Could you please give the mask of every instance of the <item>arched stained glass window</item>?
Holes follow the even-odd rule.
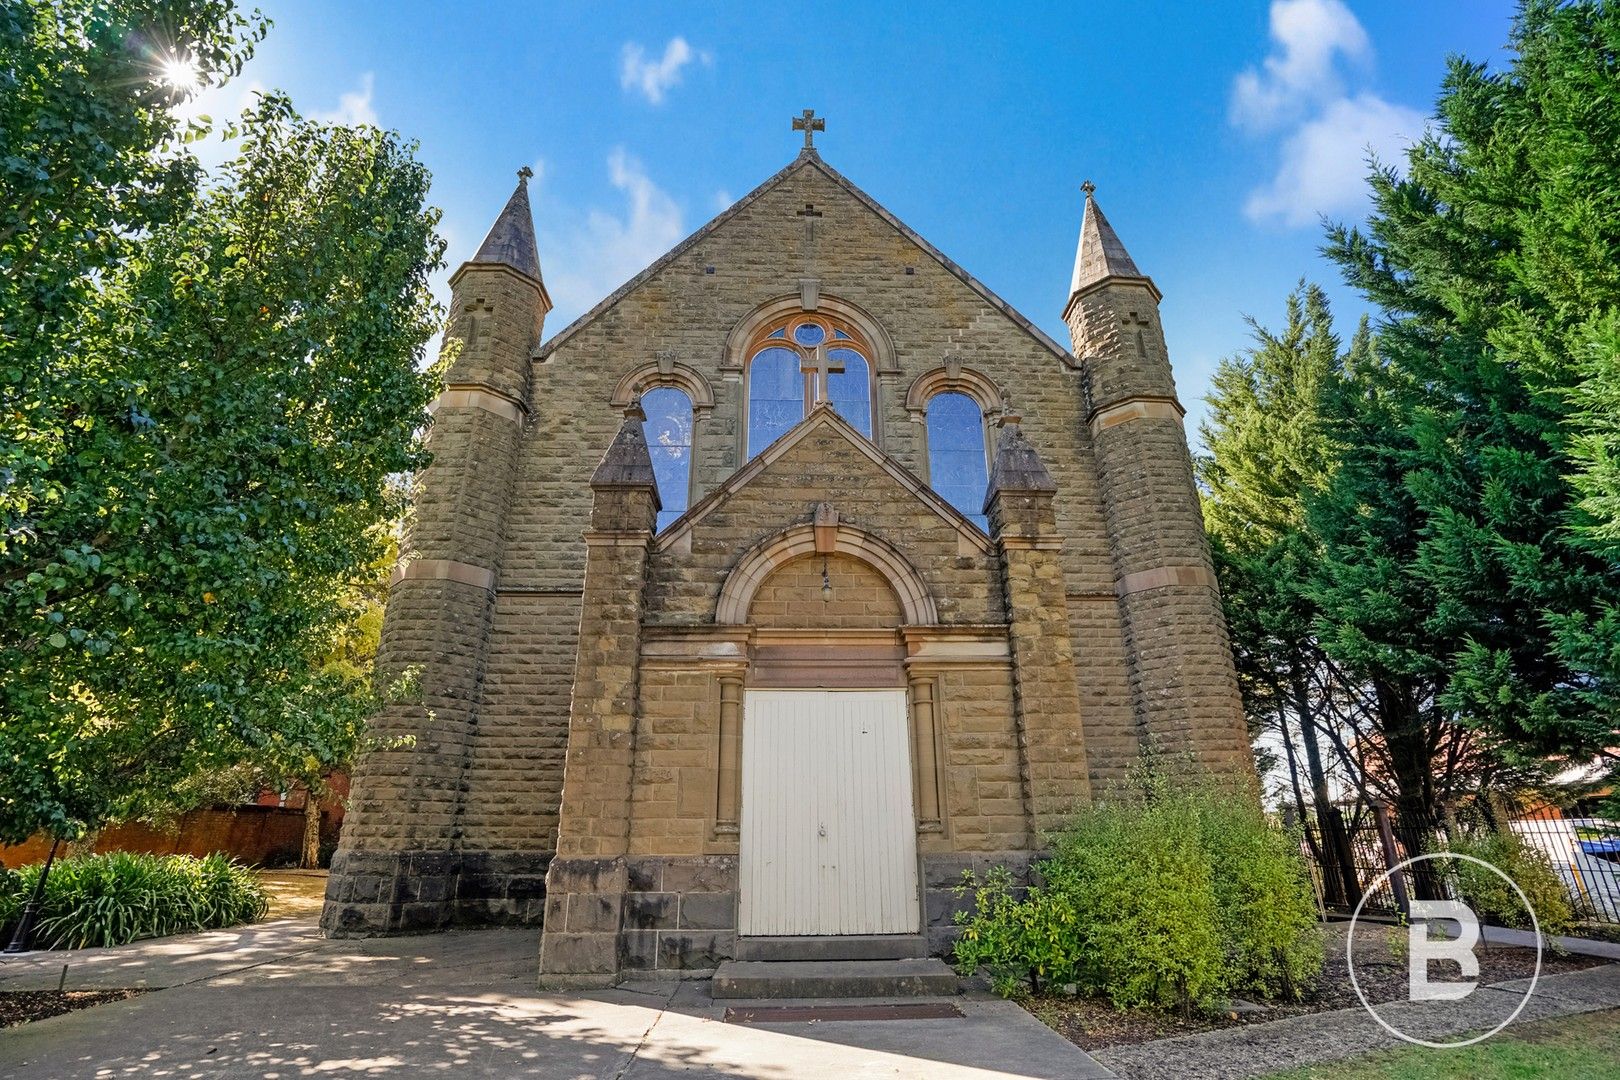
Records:
[[[798,423],[805,414],[804,376],[800,369],[800,355],[795,351],[782,345],[773,345],[762,350],[755,355],[749,369],[749,402],[748,445],[750,458]]]
[[[988,480],[988,467],[984,418],[979,404],[965,394],[949,391],[937,394],[928,401],[926,417],[930,483],[934,490],[981,528],[987,530],[987,520],[983,512]]]
[[[854,349],[839,347],[826,350],[831,369],[828,374],[829,398],[835,411],[868,438],[872,437],[871,381],[869,365],[864,357]]]
[[[690,398],[682,390],[666,385],[646,391],[639,400],[645,413],[644,432],[652,460],[661,506],[657,519],[657,529],[662,531],[688,508],[693,441],[693,408]]]
[[[797,313],[770,321],[756,332],[751,346],[747,377],[746,451],[750,459],[801,421],[814,404],[824,396],[838,414],[869,439],[874,431],[871,349],[856,327],[834,316],[821,313]]]

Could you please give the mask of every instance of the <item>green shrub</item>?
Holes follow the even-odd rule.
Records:
[[[1575,921],[1565,886],[1545,852],[1508,830],[1459,839],[1450,846],[1453,851],[1477,858],[1501,870],[1521,888],[1531,904],[1544,935],[1568,934]],[[1453,867],[1461,896],[1483,922],[1528,929],[1532,924],[1519,895],[1496,874],[1468,861],[1454,860]]]
[[[57,860],[49,874],[35,932],[37,948],[76,948],[117,945],[144,938],[225,927],[262,918],[268,907],[268,897],[251,871],[224,856],[159,856],[118,852]],[[0,901],[0,913],[10,912],[9,923],[34,889],[42,866],[25,866],[0,884],[7,891]]]
[[[1210,857],[1229,985],[1263,997],[1298,1000],[1321,974],[1323,953],[1315,895],[1305,860],[1301,857],[1298,837],[1271,824],[1257,809],[1243,800],[1210,798],[1202,801],[1202,838]]]
[[[1297,841],[1268,822],[1245,794],[1229,795],[1216,789],[1148,790],[1133,799],[1084,809],[1052,843],[1053,855],[1037,867],[1039,880],[1021,899],[1004,869],[978,886],[975,910],[957,915],[963,931],[955,949],[958,966],[965,974],[985,966],[1001,994],[1074,982],[1083,993],[1105,997],[1119,1008],[1206,1009],[1229,993],[1298,997],[1319,975],[1323,959],[1313,894]]]

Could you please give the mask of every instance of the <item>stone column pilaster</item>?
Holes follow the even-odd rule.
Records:
[[[1089,782],[1081,727],[1078,688],[1061,555],[1062,539],[1056,528],[1053,500],[1056,487],[1032,446],[1022,435],[1016,415],[1004,415],[985,508],[1002,563],[1025,798],[1032,831],[1032,846],[1041,844],[1041,835],[1063,827],[1074,810],[1089,798]]]
[[[580,627],[560,811],[557,852],[548,869],[540,961],[541,983],[550,986],[608,985],[615,980],[621,965],[620,939],[631,806],[631,787],[639,702],[639,659],[646,570],[659,504],[639,406],[634,405],[593,477],[594,501],[589,531]]]

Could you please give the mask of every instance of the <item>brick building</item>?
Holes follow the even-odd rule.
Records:
[[[323,925],[334,935],[429,930],[460,922],[542,922],[541,978],[552,983],[606,983],[634,971],[705,972],[761,939],[896,936],[948,949],[960,871],[1005,863],[1022,872],[1045,830],[1129,767],[1145,738],[1221,772],[1252,772],[1239,698],[1151,279],[1139,271],[1087,190],[1063,348],[821,159],[807,138],[796,159],[560,333],[542,337],[549,306],[523,178],[478,253],[455,273],[448,343],[457,350],[439,403],[407,548],[390,597],[380,659],[385,671],[420,668],[421,702],[387,710],[378,734],[412,738],[363,762],[330,883]]]

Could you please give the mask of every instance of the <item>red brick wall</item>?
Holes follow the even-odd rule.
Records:
[[[159,854],[204,855],[220,851],[252,865],[272,859],[296,859],[303,835],[303,809],[271,806],[248,805],[195,810],[182,816],[170,830],[160,830],[137,822],[111,826],[98,835],[94,847],[94,852],[125,851]],[[51,844],[48,838],[38,835],[17,846],[0,846],[0,863],[11,868],[43,860]],[[334,829],[330,814],[323,811],[323,835]]]

